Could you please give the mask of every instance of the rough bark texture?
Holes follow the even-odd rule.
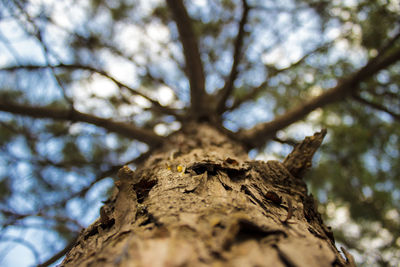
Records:
[[[332,232],[323,224],[312,196],[308,195],[305,183],[298,177],[293,176],[288,170],[290,161],[284,165],[277,161],[250,161],[241,145],[237,144],[206,124],[192,124],[178,134],[173,135],[165,145],[151,156],[146,163],[135,171],[125,167],[120,170],[115,193],[105,204],[100,211],[101,217],[89,227],[82,232],[78,240],[63,262],[61,266],[352,266],[352,263],[342,258],[335,246]],[[316,134],[314,138],[324,138]]]

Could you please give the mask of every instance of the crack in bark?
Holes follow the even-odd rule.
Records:
[[[141,179],[139,182],[133,185],[133,189],[136,193],[137,197],[137,202],[140,204],[142,204],[147,197],[152,188],[157,184],[157,181],[155,180]]]
[[[226,173],[231,180],[237,180],[245,178],[248,168],[237,167],[233,166],[232,167],[222,166],[221,164],[210,161],[204,161],[202,162],[197,162],[186,168],[185,174],[186,173],[190,173],[191,170],[195,172],[198,175],[202,174],[207,171],[210,175],[214,176],[218,174],[218,170],[219,171]]]
[[[281,260],[283,264],[285,264],[286,267],[297,267],[297,265],[291,261],[289,257],[282,251],[280,250],[278,246],[274,245],[273,247],[275,248],[278,253],[278,255]]]
[[[318,266],[320,257],[330,264],[334,261],[337,254],[325,228],[320,225],[322,221],[318,216],[312,197],[308,195],[303,181],[292,176],[283,164],[276,162],[252,162],[240,154],[227,158],[226,147],[220,148],[208,142],[206,151],[196,148],[180,151],[179,155],[170,151],[175,151],[177,146],[170,145],[171,149],[160,148],[160,152],[150,161],[134,172],[125,167],[119,172],[120,180],[116,182],[119,192],[105,205],[116,208],[111,215],[104,210],[104,223],[115,217],[115,224],[104,232],[99,220],[85,232],[80,240],[81,245],[74,248],[64,262],[72,265],[76,263],[112,264],[119,251],[126,250],[139,263],[147,266],[151,263],[145,260],[146,255],[156,255],[161,259],[159,263],[187,264],[189,266],[199,266],[200,258],[209,265],[215,263],[226,263],[228,267],[238,260],[245,260],[247,266],[254,266],[265,260],[271,264],[305,266],[300,254],[313,261],[313,266]],[[282,204],[283,200],[291,199],[293,207],[290,225],[283,223],[281,218],[289,213],[289,204]],[[161,251],[184,251],[183,256],[173,253],[173,257]],[[308,225],[319,234],[326,239],[316,238],[314,233],[307,229]],[[132,231],[117,240],[118,231]],[[257,260],[242,257],[243,252],[253,255]],[[123,265],[133,259],[120,258]],[[187,168],[168,168],[168,164],[176,166],[182,166]],[[123,242],[130,238],[129,247]],[[155,157],[162,158],[154,164]],[[200,132],[197,137],[202,138],[204,134]],[[233,151],[235,146],[227,146]],[[307,224],[305,216],[310,216]],[[264,257],[268,253],[272,258]],[[205,144],[200,141],[195,144]]]
[[[235,240],[238,242],[243,242],[250,239],[259,240],[271,235],[282,235],[286,239],[287,235],[284,231],[280,230],[266,230],[261,227],[258,225],[248,220],[242,219],[243,220],[239,220],[239,230],[237,234],[236,235]]]
[[[265,205],[262,200],[261,200],[252,192],[251,191],[249,187],[245,185],[242,185],[241,190],[241,191],[247,195],[258,204],[258,206],[262,208],[262,209],[268,213],[270,213],[270,211]]]

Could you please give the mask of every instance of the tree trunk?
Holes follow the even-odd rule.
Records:
[[[115,192],[100,210],[100,218],[82,232],[75,245],[63,261],[62,266],[344,266],[353,264],[351,259],[346,260],[341,257],[335,246],[332,233],[323,223],[314,203],[313,197],[307,194],[305,183],[293,174],[300,175],[300,169],[309,163],[300,166],[296,160],[303,156],[291,153],[292,158],[288,157],[284,164],[276,161],[250,161],[244,148],[207,124],[191,124],[182,131],[174,135],[141,166],[134,172],[127,167],[120,169]]]

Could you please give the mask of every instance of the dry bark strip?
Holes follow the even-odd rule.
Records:
[[[328,130],[324,129],[319,132],[315,133],[312,137],[306,137],[301,143],[297,145],[294,149],[285,159],[283,163],[287,170],[295,177],[302,178],[305,172],[311,167],[312,163],[312,159],[314,154],[317,150],[321,144]]]
[[[190,126],[181,133],[172,136],[163,148],[154,153],[145,164],[133,172],[126,167],[119,172],[120,180],[116,182],[118,188],[101,210],[101,217],[81,234],[73,249],[68,253],[61,266],[324,266],[354,266],[352,259],[346,260],[342,258],[336,248],[332,233],[323,223],[321,217],[317,211],[313,197],[308,194],[305,183],[289,171],[286,164],[275,161],[250,161],[243,148],[206,124]],[[312,143],[307,141],[302,148]]]

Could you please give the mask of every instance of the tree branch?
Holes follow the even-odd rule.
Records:
[[[352,95],[352,97],[357,101],[361,103],[371,107],[378,110],[388,113],[390,115],[395,119],[400,122],[400,114],[398,114],[390,110],[384,106],[374,102],[369,101],[363,98],[359,95],[357,94]]]
[[[301,65],[307,58],[316,53],[327,48],[331,43],[329,43],[321,46],[304,55],[303,57],[289,66],[285,68],[279,69],[273,68],[271,72],[271,74],[269,74],[268,79],[271,79],[271,77],[274,77],[279,74]],[[232,106],[227,109],[231,111],[237,108],[242,104],[247,101],[254,99],[259,93],[265,89],[268,84],[268,80],[266,80],[258,86],[251,89],[251,91],[242,97],[235,100]]]
[[[383,56],[389,49],[393,47],[395,43],[400,37],[400,30],[398,30],[396,34],[391,38],[384,43],[382,47],[378,50],[378,53],[376,57],[375,56],[375,60],[380,58],[380,56]]]
[[[8,71],[23,70],[21,69],[28,70],[35,70],[48,68],[53,69],[60,68],[64,69],[81,70],[85,70],[96,73],[110,80],[114,83],[120,88],[124,88],[133,94],[138,95],[144,98],[149,101],[152,105],[153,109],[162,113],[175,116],[178,119],[182,119],[182,116],[178,114],[177,110],[175,109],[163,106],[157,101],[140,92],[121,82],[116,79],[105,72],[106,71],[99,70],[91,66],[78,64],[60,64],[58,65],[30,65],[12,66],[1,68],[0,71]]]
[[[35,247],[34,244],[28,241],[23,238],[6,235],[2,234],[0,238],[0,241],[12,242],[17,243],[29,249],[32,253],[36,262],[38,263],[40,258],[40,254]]]
[[[293,147],[294,147],[300,143],[295,140],[290,138],[284,139],[279,138],[275,136],[275,137],[272,138],[273,141],[283,144],[289,145]]]
[[[59,58],[57,54],[53,51],[51,51],[44,41],[43,32],[41,28],[30,15],[26,10],[22,4],[17,1],[16,0],[15,5],[20,12],[25,16],[32,29],[30,29],[19,19],[18,22],[28,35],[29,35],[36,39],[38,43],[42,50],[44,59],[47,65],[49,66],[50,72],[57,84],[61,90],[63,96],[66,101],[70,105],[70,109],[74,107],[73,99],[68,96],[66,89],[63,85],[61,81],[54,71],[54,67],[50,66],[50,55],[57,59]]]
[[[142,154],[138,157],[125,163],[125,164],[113,166],[108,170],[102,173],[88,186],[83,188],[83,189],[69,197],[67,200],[69,200],[75,197],[85,195],[92,187],[96,183],[102,180],[106,177],[115,174],[123,166],[131,163],[136,165],[141,164],[145,160],[154,152],[151,148],[150,150]],[[48,266],[55,262],[60,258],[64,256],[75,244],[78,236],[77,236],[72,239],[69,242],[64,248],[55,254],[47,260],[39,265],[37,266],[44,266],[42,267]],[[61,201],[63,202],[56,204],[59,205],[64,205],[66,201]]]
[[[338,85],[328,90],[316,97],[304,102],[304,103],[293,108],[269,122],[259,124],[250,129],[239,132],[239,139],[246,143],[250,148],[255,147],[259,147],[265,144],[265,142],[272,138],[278,130],[280,130],[301,119],[314,110],[333,103],[337,102],[350,95],[358,88],[359,83],[400,60],[400,49],[383,59],[379,59],[373,58],[362,68],[346,79],[339,81]]]
[[[217,113],[222,114],[226,109],[226,101],[231,94],[234,88],[234,83],[237,77],[238,73],[238,66],[242,55],[244,36],[245,38],[245,30],[244,28],[247,22],[248,18],[248,14],[250,9],[248,5],[246,0],[242,0],[242,16],[238,28],[238,33],[235,41],[234,48],[233,61],[230,73],[228,78],[225,82],[224,86],[219,92],[217,96],[218,101],[217,106]]]
[[[190,84],[191,102],[191,109],[196,112],[204,110],[206,92],[205,91],[205,78],[204,71],[201,59],[196,35],[195,34],[191,20],[184,5],[182,0],[166,0],[167,4],[173,15],[174,20],[177,26],[181,43],[183,47],[183,53],[185,58],[186,70]]]
[[[130,124],[121,122],[116,122],[109,119],[102,118],[80,112],[73,109],[71,110],[60,109],[47,107],[30,107],[22,105],[0,102],[0,111],[3,111],[35,118],[45,118],[57,120],[63,120],[83,122],[89,123],[104,128],[110,132],[114,132],[125,136],[146,143],[151,146],[156,146],[160,144],[164,141],[164,137],[158,136],[154,132],[142,129]]]
[[[118,171],[121,168],[126,165],[130,164],[134,164],[136,167],[143,163],[154,151],[151,147],[148,151],[143,153],[139,156],[129,161],[124,163],[125,164],[111,166],[108,170],[104,171],[101,172],[95,175],[96,177],[91,183],[86,186],[85,186],[78,191],[71,193],[68,197],[61,200],[55,203],[53,203],[49,206],[42,208],[44,210],[49,208],[62,207],[66,205],[66,203],[72,199],[79,197],[83,198],[92,187],[99,182],[108,177],[115,175]]]
[[[10,54],[19,65],[20,63],[20,56],[18,52],[16,50],[7,39],[4,35],[3,37],[3,34],[0,30],[0,40],[9,52]]]
[[[77,235],[77,236],[73,238],[67,243],[65,247],[55,254],[50,258],[44,262],[36,266],[39,267],[46,267],[52,264],[62,257],[74,247],[79,235]]]

